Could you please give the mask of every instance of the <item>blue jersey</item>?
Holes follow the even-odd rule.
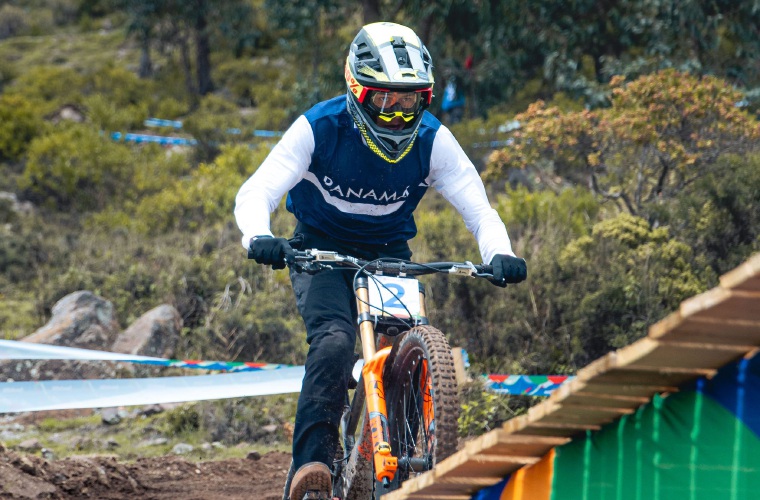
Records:
[[[432,114],[425,112],[418,130],[418,135],[410,152],[399,163],[392,164],[385,161],[367,147],[346,107],[346,96],[340,96],[316,105],[304,114],[314,133],[314,147],[307,173],[288,193],[287,208],[299,221],[319,229],[330,236],[343,241],[371,244],[381,244],[408,240],[414,237],[417,231],[413,213],[429,186],[426,181],[430,173],[431,153],[435,136],[441,124]]]

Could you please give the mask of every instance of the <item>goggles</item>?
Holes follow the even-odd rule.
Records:
[[[406,92],[379,90],[370,90],[364,100],[365,105],[382,116],[389,116],[386,121],[390,121],[394,116],[414,115],[421,109],[424,98],[423,93],[414,91]],[[404,117],[406,121],[412,120]]]

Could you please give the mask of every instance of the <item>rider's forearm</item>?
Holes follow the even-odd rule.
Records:
[[[496,211],[490,205],[483,184],[474,166],[448,129],[442,126],[436,136],[431,157],[431,173],[428,180],[457,210],[462,217],[468,230],[475,236],[483,261],[489,263],[495,254],[514,255],[506,227]]]
[[[243,234],[242,245],[247,248],[251,237],[261,235],[272,235],[270,228],[270,217],[284,195],[301,180],[311,161],[311,155],[314,149],[314,139],[312,129],[305,117],[301,116],[288,130],[257,170],[241,187],[237,194],[234,214],[238,225]]]

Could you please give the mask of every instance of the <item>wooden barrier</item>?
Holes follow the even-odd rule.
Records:
[[[626,347],[610,353],[579,370],[575,379],[563,385],[542,403],[529,409],[527,413],[506,422],[504,426],[466,443],[460,451],[436,465],[435,469],[405,482],[401,489],[384,496],[389,500],[413,499],[468,500],[479,490],[497,483],[509,474],[524,466],[536,463],[553,448],[569,442],[578,433],[600,428],[624,415],[633,413],[655,395],[676,392],[681,385],[700,376],[710,377],[721,367],[744,356],[753,355],[760,345],[760,253],[720,278],[720,286],[683,302],[677,311],[650,327],[646,337]]]

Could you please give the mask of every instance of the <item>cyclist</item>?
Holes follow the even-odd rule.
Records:
[[[382,257],[411,258],[408,242],[417,233],[413,213],[428,187],[433,186],[456,208],[475,237],[484,261],[494,265],[494,282],[501,286],[526,280],[526,262],[514,255],[504,223],[489,203],[480,177],[451,132],[426,110],[431,103],[434,82],[431,56],[415,32],[405,26],[384,22],[365,25],[351,43],[344,71],[348,94],[319,103],[297,118],[255,173],[241,187],[236,198],[235,217],[243,235],[243,245],[257,262],[281,270],[294,251],[286,238],[274,237],[270,229],[270,215],[287,192],[287,208],[297,219],[293,246],[335,251],[367,259]],[[334,457],[339,425],[354,361],[356,311],[351,272],[301,274],[291,271],[290,275],[298,308],[305,324],[309,349],[297,410],[293,440],[293,465],[295,472],[289,494],[292,500],[300,500],[308,489],[331,494],[330,464]]]

